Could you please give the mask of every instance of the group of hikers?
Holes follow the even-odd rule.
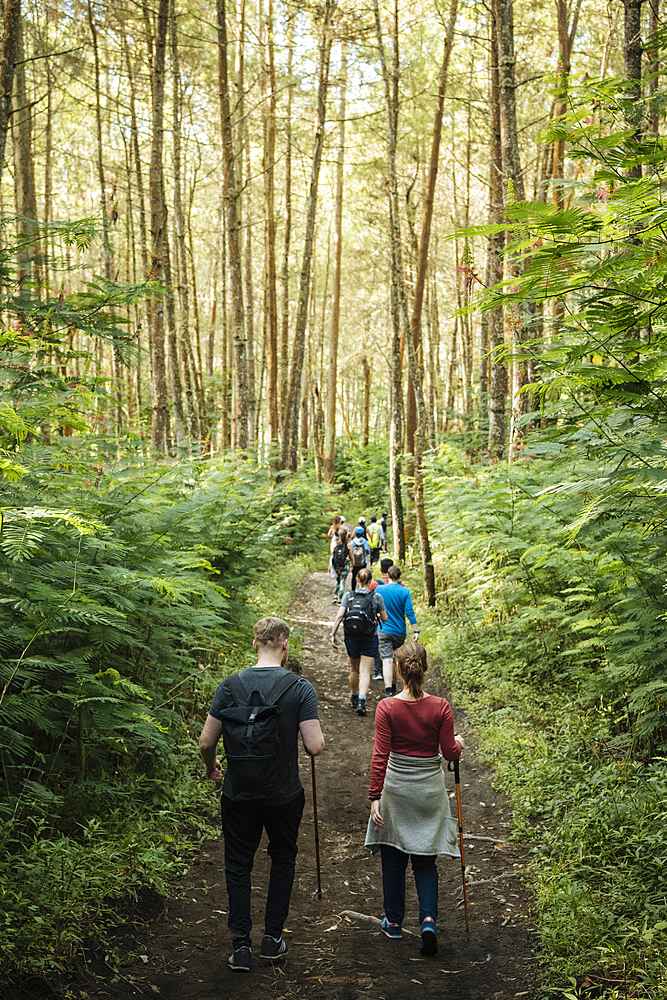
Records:
[[[428,666],[408,588],[400,582],[400,569],[389,560],[381,561],[382,578],[373,581],[370,566],[362,564],[353,576],[353,589],[343,595],[331,631],[331,643],[337,648],[336,633],[342,621],[350,666],[350,703],[359,715],[366,716],[366,698],[373,661],[379,654],[386,695],[377,703],[369,790],[370,810],[365,845],[381,855],[384,915],[380,927],[387,937],[400,940],[405,912],[405,872],[410,861],[418,895],[422,955],[437,953],[438,875],[435,861],[438,854],[460,857],[440,760],[458,761],[464,740],[454,733],[453,713],[448,701],[424,691],[423,682]],[[314,758],[324,750],[316,690],[308,680],[287,670],[290,628],[282,619],[268,616],[255,623],[253,644],[258,663],[224,679],[217,689],[199,741],[208,779],[223,780],[221,800],[226,883],[229,900],[228,926],[233,936],[230,970],[250,972],[252,959],[251,872],[263,830],[267,833],[271,866],[259,958],[268,961],[285,959],[288,947],[283,935],[294,877],[298,835],[305,799],[298,768],[298,737],[308,755]],[[364,539],[371,551],[386,542],[386,520],[377,536],[373,531],[374,517]],[[332,536],[332,550],[349,531],[341,517]],[[227,765],[224,774],[216,750],[222,737]],[[413,641],[406,642],[406,614],[413,628]],[[402,691],[396,692],[397,675],[402,679]]]
[[[346,650],[349,658],[350,706],[362,717],[367,715],[366,701],[373,669],[372,680],[384,680],[386,698],[396,694],[396,667],[394,663],[394,651],[404,644],[406,637],[406,617],[412,628],[414,642],[418,639],[419,631],[410,592],[400,580],[401,571],[388,556],[380,561],[380,578],[372,579],[373,553],[375,549],[364,536],[365,518],[361,517],[353,540],[347,543],[348,531],[343,517],[337,514],[329,530],[331,554],[330,573],[335,579],[334,603],[341,605],[332,627],[331,642],[338,649],[337,632],[342,622]],[[374,516],[371,520],[370,540],[386,547],[388,514],[384,514],[377,533],[371,531],[378,522]],[[345,593],[345,585],[350,563],[353,571],[351,589]],[[341,547],[348,551],[348,561],[344,563]],[[354,564],[358,552],[359,562]]]
[[[331,542],[330,573],[335,580],[334,603],[340,603],[345,590],[345,584],[350,571],[352,569],[351,590],[356,590],[358,573],[362,569],[373,565],[379,560],[381,551],[387,551],[387,522],[388,514],[384,512],[380,521],[373,515],[368,526],[364,517],[360,517],[357,525],[353,528],[347,523],[343,515],[336,515],[329,529],[328,536]]]

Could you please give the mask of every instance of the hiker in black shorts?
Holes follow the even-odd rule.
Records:
[[[366,716],[366,697],[370,681],[370,674],[378,644],[376,629],[376,617],[386,622],[386,612],[382,598],[378,593],[371,594],[368,588],[371,578],[371,571],[367,568],[361,568],[357,577],[359,585],[354,592],[350,591],[344,595],[338,612],[332,627],[331,641],[334,648],[338,648],[336,634],[341,622],[345,622],[344,626],[345,644],[350,663],[350,703],[359,716]]]

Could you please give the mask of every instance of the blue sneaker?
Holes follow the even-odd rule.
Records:
[[[426,916],[421,924],[421,942],[420,950],[421,954],[428,956],[436,955],[438,949],[437,940],[437,929],[435,921],[431,916]]]
[[[398,939],[402,938],[402,924],[390,922],[386,917],[381,922],[380,928],[386,936],[392,939]]]

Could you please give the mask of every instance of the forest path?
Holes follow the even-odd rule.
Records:
[[[382,881],[379,855],[372,857],[363,845],[369,810],[367,798],[375,706],[383,685],[372,682],[368,717],[360,718],[350,709],[346,656],[329,645],[330,624],[334,617],[333,588],[327,572],[305,576],[292,605],[292,622],[303,629],[302,672],[316,687],[327,750],[316,762],[323,898],[317,900],[310,762],[304,753],[301,773],[307,800],[300,836],[296,879],[285,935],[290,947],[287,962],[274,965],[254,958],[251,974],[232,974],[227,967],[231,938],[227,929],[222,840],[208,841],[158,918],[145,926],[150,936],[137,960],[138,939],[133,942],[134,959],[122,965],[122,979],[88,993],[93,1000],[159,995],[167,1000],[248,1000],[265,995],[280,1000],[355,1000],[362,995],[384,1000],[448,997],[457,1000],[506,1000],[538,996],[528,910],[529,898],[517,876],[528,860],[526,852],[504,841],[509,821],[508,809],[491,787],[491,773],[478,762],[463,713],[455,713],[457,729],[467,736],[460,770],[467,869],[473,880],[468,886],[470,938],[466,938],[459,859],[438,858],[440,876],[439,953],[426,959],[419,954],[417,903],[411,869],[407,869],[407,908],[405,927],[416,933],[391,942],[371,923],[344,916],[343,910],[382,917]],[[259,950],[269,860],[263,843],[255,857],[253,911],[255,955]],[[444,689],[434,670],[425,687],[436,695]],[[453,775],[445,776],[456,815]]]

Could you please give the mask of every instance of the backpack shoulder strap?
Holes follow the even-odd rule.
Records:
[[[238,706],[240,706],[248,703],[248,698],[244,686],[240,680],[238,674],[232,674],[227,677],[227,683],[234,700]]]
[[[295,683],[301,678],[290,671],[278,680],[271,692],[270,696],[266,700],[266,704],[270,706],[275,705],[282,695]]]

